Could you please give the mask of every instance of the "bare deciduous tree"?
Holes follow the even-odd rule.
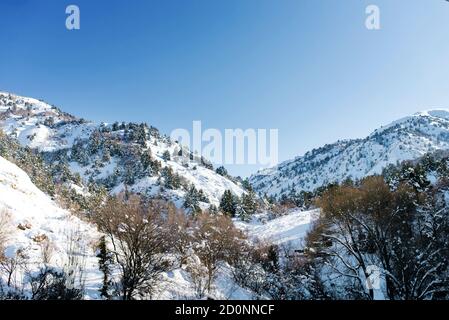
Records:
[[[18,269],[19,268],[25,265],[27,257],[26,256],[22,249],[20,249],[15,252],[13,256],[5,256],[2,252],[2,257],[0,257],[0,271],[2,271],[6,274],[7,282],[7,286],[10,288],[15,281],[15,276]]]
[[[236,260],[235,256],[239,254],[241,249],[242,243],[245,238],[243,233],[235,227],[232,221],[229,217],[222,215],[211,215],[207,213],[202,213],[197,216],[195,222],[195,229],[193,234],[194,240],[194,249],[195,253],[207,270],[207,289],[210,293],[212,284],[218,270],[220,260],[221,261],[231,262]]]
[[[179,267],[181,267],[188,262],[189,255],[192,248],[192,244],[193,238],[191,232],[193,225],[193,221],[191,217],[185,214],[182,210],[178,210],[174,208],[168,212],[166,223],[168,230],[167,230],[170,237],[171,246],[175,253],[179,255]]]
[[[40,243],[39,242],[40,249],[41,247],[41,252],[42,262],[45,264],[49,264],[51,261],[53,256],[54,250],[54,246],[50,239],[47,239]]]
[[[308,244],[315,254],[323,254],[327,256],[324,260],[333,273],[353,283],[351,290],[360,297],[374,298],[374,289],[366,279],[370,279],[369,266],[376,266],[385,282],[385,296],[391,299],[422,299],[431,298],[436,294],[448,294],[448,283],[447,279],[448,265],[447,255],[449,251],[447,238],[449,221],[446,209],[437,207],[431,196],[418,192],[409,186],[402,184],[392,191],[381,177],[370,177],[364,179],[359,186],[337,186],[324,193],[318,203],[323,213],[317,228],[309,235]]]
[[[10,232],[9,227],[10,229],[11,218],[10,214],[5,210],[7,209],[1,209],[0,212],[0,249],[2,254],[3,252],[4,245],[8,238]]]
[[[122,299],[129,300],[138,297],[144,298],[153,294],[155,286],[160,280],[160,276],[162,272],[169,270],[171,263],[164,254],[169,250],[170,243],[161,213],[158,205],[145,203],[137,196],[132,195],[127,200],[123,196],[110,198],[98,211],[95,218],[100,230],[106,234],[112,246],[112,252],[120,270],[121,279],[120,288]]]

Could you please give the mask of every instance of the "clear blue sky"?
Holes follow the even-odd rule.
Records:
[[[279,128],[280,161],[305,153],[312,148],[343,138],[364,137],[374,129],[399,117],[434,106],[449,107],[449,3],[442,0],[163,0],[72,0],[0,0],[0,90],[44,99],[75,115],[96,121],[112,122],[116,120],[148,122],[168,134],[173,128],[191,128],[193,120],[201,120],[205,128]],[[79,5],[81,12],[81,31],[65,30],[65,7],[71,3]],[[381,31],[370,31],[365,28],[365,6],[376,3],[381,9]],[[251,166],[230,167],[233,174],[247,175],[257,169]]]

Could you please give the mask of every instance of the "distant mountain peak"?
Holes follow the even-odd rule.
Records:
[[[380,174],[386,166],[407,160],[416,159],[427,153],[436,151],[449,149],[449,109],[441,108],[432,108],[397,120],[372,132],[369,136],[363,139],[343,140],[314,149],[299,157],[284,162],[275,167],[262,170],[250,177],[250,181],[259,193],[277,196],[285,195],[293,191],[312,191],[317,188],[330,183],[341,182],[348,178],[359,179],[372,174]]]
[[[447,120],[449,120],[449,109],[447,108],[433,108],[431,109],[422,111],[415,113],[415,116],[426,116],[444,119]]]

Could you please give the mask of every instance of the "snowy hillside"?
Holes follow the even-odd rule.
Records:
[[[2,129],[9,134],[13,134],[20,141],[23,146],[27,146],[38,149],[40,151],[53,151],[71,147],[76,139],[82,136],[88,137],[91,132],[95,129],[95,125],[84,121],[61,111],[57,108],[49,105],[41,101],[32,98],[22,97],[0,92],[0,121]]]
[[[98,267],[98,259],[96,255],[97,245],[101,234],[96,230],[96,226],[78,219],[69,212],[62,209],[34,185],[25,172],[0,156],[0,207],[1,221],[7,223],[8,235],[5,247],[5,256],[10,259],[17,259],[20,254],[20,263],[9,286],[18,290],[24,289],[24,293],[28,296],[30,288],[24,282],[26,275],[35,273],[45,266],[66,272],[72,271],[75,266],[74,275],[75,286],[84,286],[84,299],[99,299],[102,282],[102,275]],[[158,287],[154,299],[180,299],[195,298],[195,294],[189,275],[185,270],[179,268],[163,274],[163,280]],[[235,285],[230,278],[229,270],[225,266],[217,277],[215,296],[225,299],[247,299],[251,297],[251,293]],[[8,283],[5,277],[0,283]]]
[[[313,222],[319,217],[319,210],[314,210],[306,211],[296,210],[283,216],[267,221],[265,224],[258,220],[250,223],[236,221],[236,225],[247,233],[253,239],[261,240],[279,245],[283,244],[290,245],[296,249],[303,246],[303,240],[307,233],[311,229]]]
[[[45,264],[59,270],[65,270],[71,266],[77,265],[85,270],[84,278],[86,290],[86,298],[97,298],[101,279],[98,269],[98,260],[95,256],[95,248],[98,237],[95,226],[82,221],[71,214],[67,211],[60,208],[45,194],[35,186],[25,172],[13,164],[0,157],[0,212],[9,229],[5,251],[6,258],[15,259],[20,254],[22,261],[22,268],[15,274],[11,287],[21,287],[26,272],[35,272]]]
[[[230,177],[217,174],[207,160],[192,153],[160,133],[156,128],[143,124],[128,123],[96,124],[77,118],[43,102],[38,100],[0,92],[0,128],[8,135],[18,139],[20,144],[42,152],[49,163],[59,163],[65,169],[79,175],[84,183],[95,182],[105,186],[112,194],[127,190],[174,201],[178,206],[182,206],[186,192],[193,185],[197,190],[202,192],[200,204],[202,208],[208,208],[211,204],[218,205],[220,199],[225,190],[231,190],[234,194],[239,196],[244,192],[237,180]]]
[[[312,191],[319,187],[330,183],[343,181],[348,178],[357,179],[370,175],[381,173],[387,165],[418,158],[427,153],[449,148],[449,111],[445,109],[437,109],[417,113],[394,122],[375,131],[366,138],[362,139],[340,141],[308,152],[303,156],[284,162],[273,168],[262,170],[251,177],[250,181],[257,191],[262,194],[275,195],[287,195],[293,191]]]

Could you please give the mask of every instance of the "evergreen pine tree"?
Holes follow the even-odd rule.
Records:
[[[216,169],[216,173],[222,176],[226,177],[228,176],[228,172],[227,172],[226,168],[225,168],[222,166],[221,166]]]
[[[152,159],[152,153],[150,148],[146,149],[148,150],[142,152],[140,159],[142,166],[143,169],[146,170],[150,167]]]
[[[209,207],[208,212],[209,210],[209,214],[214,215],[218,213],[218,209],[215,205],[211,204]]]
[[[237,206],[237,202],[236,198],[232,193],[230,190],[225,190],[220,202],[220,209],[223,213],[232,217],[236,216]]]
[[[143,147],[146,147],[146,135],[145,124],[142,123],[136,128],[135,137],[136,140],[138,144],[139,144]]]
[[[163,154],[162,157],[164,161],[170,161],[171,159],[170,153],[167,149]]]
[[[252,215],[256,212],[257,208],[257,204],[256,199],[254,192],[251,191],[247,193],[242,195],[240,203],[239,203],[237,215],[244,221],[248,221]]]
[[[191,184],[191,185],[186,193],[185,198],[184,205],[182,206],[190,211],[195,214],[201,212],[201,209],[199,205],[200,198],[200,194],[193,184]]]
[[[249,191],[253,191],[252,185],[250,183],[248,178],[245,178],[242,183],[242,187],[246,190]]]
[[[169,189],[177,189],[179,188],[181,184],[181,180],[178,174],[175,174],[171,168],[172,167],[164,167],[161,171],[161,175],[164,180],[164,187],[165,187]]]
[[[102,298],[103,297],[109,300],[110,296],[110,287],[112,283],[110,279],[111,273],[110,267],[112,263],[112,254],[108,251],[105,236],[101,236],[98,247],[98,251],[97,258],[99,258],[99,268],[103,275],[103,284],[100,290]]]

